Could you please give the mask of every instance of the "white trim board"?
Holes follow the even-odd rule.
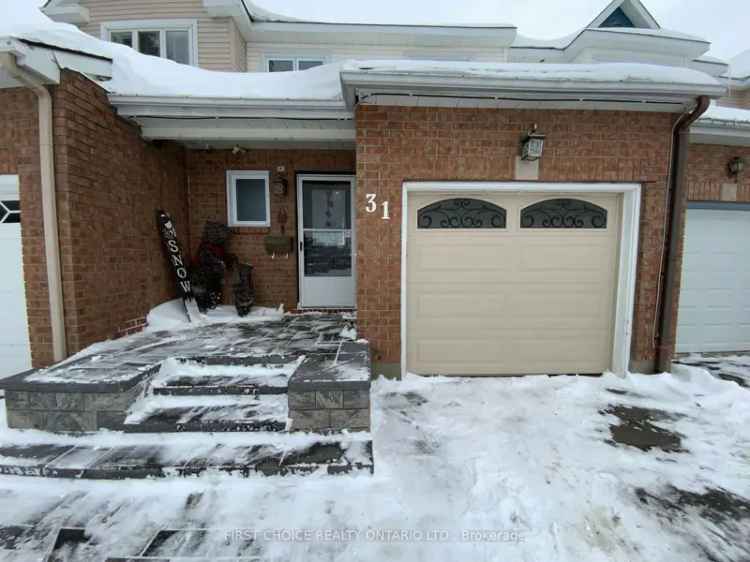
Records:
[[[611,371],[619,375],[625,375],[629,369],[635,296],[641,191],[641,185],[633,183],[559,183],[450,181],[442,182],[419,182],[409,181],[403,183],[402,199],[401,252],[401,376],[407,374],[407,261],[408,213],[409,194],[417,192],[469,192],[486,191],[516,193],[528,192],[545,193],[579,192],[584,193],[621,193],[623,197],[619,261]]]

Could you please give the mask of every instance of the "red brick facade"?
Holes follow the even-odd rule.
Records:
[[[647,365],[656,359],[656,318],[664,236],[665,201],[673,115],[657,113],[384,107],[364,106],[356,109],[357,150],[249,150],[235,154],[229,150],[186,150],[174,144],[144,142],[135,126],[117,117],[102,89],[81,76],[65,72],[60,86],[53,88],[56,172],[67,333],[70,353],[99,340],[139,330],[150,307],[174,297],[174,286],[155,228],[155,209],[164,207],[174,215],[179,235],[189,249],[196,250],[206,220],[227,222],[226,177],[227,170],[263,170],[275,175],[282,166],[288,189],[284,196],[271,194],[271,228],[234,228],[230,251],[254,266],[258,304],[295,309],[298,301],[297,253],[273,258],[265,253],[264,237],[269,234],[297,235],[296,173],[353,173],[357,174],[358,314],[361,334],[372,341],[377,363],[400,362],[401,188],[406,180],[460,180],[511,181],[515,175],[515,160],[521,135],[535,122],[547,136],[544,156],[540,162],[540,181],[588,181],[637,182],[643,186],[632,359],[639,365]],[[20,175],[25,277],[33,361],[37,367],[52,360],[40,197],[36,100],[27,90],[0,90],[0,173]],[[725,165],[735,155],[750,159],[749,148],[695,145],[690,147],[689,194],[692,200],[720,200],[723,183],[730,182]],[[367,192],[390,204],[390,221],[362,212]],[[750,201],[750,180],[745,176],[738,181],[737,201]]]
[[[258,304],[272,306],[283,304],[287,310],[296,309],[298,302],[298,270],[297,253],[273,258],[265,252],[264,237],[269,234],[287,234],[297,239],[296,173],[353,173],[355,168],[354,151],[342,150],[252,150],[236,154],[229,150],[212,150],[208,151],[188,151],[188,171],[190,186],[190,237],[193,249],[197,249],[205,221],[227,222],[226,175],[227,170],[242,170],[269,171],[273,179],[279,167],[284,167],[283,175],[287,181],[287,191],[285,196],[270,195],[271,228],[255,228],[249,227],[233,228],[230,249],[240,260],[254,265],[254,279]]]
[[[66,329],[69,353],[73,353],[94,342],[132,332],[143,325],[147,313],[154,305],[174,297],[173,283],[156,230],[155,214],[156,208],[165,208],[173,214],[187,237],[187,200],[183,149],[175,145],[156,146],[142,141],[137,128],[116,116],[101,88],[78,74],[64,72],[61,84],[52,89],[54,120],[56,181]],[[48,365],[52,359],[39,172],[36,99],[29,90],[0,90],[0,120],[3,124],[0,146],[0,173],[19,174],[22,215],[23,258],[33,365]]]
[[[515,161],[521,136],[534,122],[548,136],[540,168],[540,181],[601,181],[642,183],[643,190],[632,358],[638,365],[647,365],[655,359],[655,324],[660,265],[663,246],[666,186],[673,117],[668,114],[603,111],[552,111],[387,107],[363,106],[357,109],[357,146],[358,210],[364,207],[366,193],[375,193],[380,201],[390,201],[391,219],[386,222],[376,215],[358,214],[358,323],[362,335],[370,340],[375,350],[375,361],[394,364],[400,360],[400,299],[401,197],[402,183],[407,180],[483,180],[506,181],[514,179]]]
[[[69,351],[73,352],[97,341],[131,332],[141,324],[151,307],[175,296],[174,282],[163,252],[156,225],[156,209],[163,208],[172,214],[182,236],[187,238],[187,205],[184,149],[176,145],[143,142],[137,127],[118,117],[109,104],[104,91],[81,75],[66,72],[62,82],[54,91],[56,181],[63,274],[63,289]]]
[[[728,172],[728,164],[733,158],[738,157],[744,158],[746,165],[750,166],[750,147],[700,144],[692,144],[689,149],[688,168],[688,183],[689,191],[688,196],[690,201],[725,201],[750,202],[750,171],[745,171],[737,178],[730,176]],[[736,199],[734,196],[735,190],[732,186],[722,192],[722,186],[727,184],[736,184]]]

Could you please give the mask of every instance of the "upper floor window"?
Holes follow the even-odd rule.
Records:
[[[193,20],[152,20],[148,21],[133,21],[111,22],[102,24],[103,39],[128,46],[144,54],[166,58],[179,63],[192,65],[197,63],[197,23]]]
[[[266,70],[269,72],[299,71],[304,70],[325,64],[325,61],[321,58],[299,57],[267,57]]]

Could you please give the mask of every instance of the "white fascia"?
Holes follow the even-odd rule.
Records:
[[[253,26],[253,42],[296,43],[362,45],[385,45],[415,47],[481,47],[497,49],[509,47],[516,36],[516,27],[509,25],[485,26],[448,26],[436,25],[432,26],[302,22],[255,22]]]
[[[693,60],[705,54],[710,49],[710,42],[701,39],[682,37],[665,34],[656,35],[645,33],[640,33],[636,30],[625,32],[608,29],[584,29],[565,49],[564,61],[572,61],[583,49],[596,49],[625,52],[651,53],[660,57],[666,55],[682,59]]]
[[[66,4],[56,3],[58,4],[50,3],[45,7],[41,9],[43,13],[55,21],[77,25],[86,24],[90,22],[90,14],[88,8],[76,3]]]
[[[524,101],[534,108],[545,102],[573,102],[597,104],[608,103],[631,103],[639,110],[638,104],[656,103],[675,106],[673,111],[681,111],[687,106],[692,104],[697,96],[703,95],[716,98],[726,95],[725,86],[665,83],[583,82],[567,81],[523,80],[491,77],[453,76],[443,74],[437,75],[417,75],[405,73],[369,73],[365,71],[343,71],[342,78],[345,99],[352,108],[357,101],[357,96],[365,93],[371,95],[391,95],[457,98],[470,98],[476,100],[511,100],[516,107],[523,106]]]
[[[126,117],[171,117],[202,118],[206,117],[225,118],[276,118],[299,119],[353,119],[353,112],[346,107],[343,101],[259,99],[225,98],[162,97],[144,96],[126,96],[111,94],[109,98],[111,104],[117,108],[119,114]]]
[[[0,52],[9,53],[15,56],[17,65],[23,69],[31,72],[41,79],[45,84],[59,84],[60,80],[60,69],[51,52],[47,49],[43,49],[32,47],[17,39],[10,37],[0,37]]]
[[[112,65],[111,60],[74,51],[61,49],[50,46],[41,46],[11,37],[0,37],[0,52],[9,52],[15,54],[18,65],[34,73],[44,82],[50,84],[58,84],[60,80],[60,69],[71,69],[84,75],[99,79],[112,77]]]

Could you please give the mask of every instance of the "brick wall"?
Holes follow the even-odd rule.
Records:
[[[27,89],[0,89],[0,174],[19,175],[20,201],[22,213],[23,260],[32,360],[35,365],[47,364],[52,360],[50,327],[41,206],[41,198],[38,142],[38,117],[36,96]]]
[[[372,342],[376,362],[394,363],[400,360],[400,308],[401,188],[405,180],[513,180],[515,160],[521,135],[534,123],[548,136],[540,168],[540,181],[610,181],[643,183],[643,191],[632,359],[640,365],[647,365],[655,359],[654,331],[659,273],[663,242],[664,208],[673,117],[667,114],[604,111],[553,111],[385,107],[361,106],[356,110],[357,146],[358,210],[364,207],[366,193],[377,193],[379,201],[390,201],[391,219],[385,222],[374,214],[358,214],[358,321],[360,332]]]
[[[296,173],[354,173],[354,151],[346,150],[251,150],[233,155],[232,150],[190,150],[188,154],[188,165],[190,200],[190,235],[193,251],[197,248],[206,220],[227,223],[226,170],[254,170],[271,172],[272,178],[279,166],[283,166],[288,185],[286,196],[280,197],[271,193],[271,228],[253,228],[249,227],[233,228],[229,249],[243,261],[254,266],[254,277],[257,304],[277,307],[282,302],[287,310],[296,308],[298,301],[297,253],[273,258],[265,253],[264,238],[268,233],[277,234],[285,233],[296,239],[297,214],[296,209]],[[286,213],[286,220],[281,222],[279,212]]]
[[[117,117],[100,88],[80,75],[64,71],[61,84],[52,89],[54,110],[56,183],[66,328],[69,352],[73,353],[94,342],[136,331],[144,324],[145,316],[151,307],[174,296],[172,278],[162,251],[155,224],[155,209],[163,207],[172,212],[187,238],[187,202],[183,150],[173,145],[156,146],[142,141],[136,127]],[[19,174],[22,215],[23,259],[33,366],[44,366],[52,362],[51,341],[40,186],[36,97],[24,89],[0,90],[0,173]]]
[[[691,144],[689,149],[688,168],[688,194],[689,200],[698,201],[727,201],[750,202],[750,147],[698,144]],[[728,164],[734,157],[740,157],[744,159],[749,169],[744,172],[737,178],[728,175]]]
[[[174,216],[179,234],[187,241],[187,200],[184,150],[176,145],[148,143],[142,140],[137,127],[118,117],[109,104],[104,90],[80,75],[65,71],[61,84],[54,89],[55,157],[60,239],[63,274],[63,289],[69,352],[74,352],[97,341],[130,333],[143,325],[146,314],[154,306],[175,296],[174,283],[158,236],[155,213],[158,208],[164,208]]]

